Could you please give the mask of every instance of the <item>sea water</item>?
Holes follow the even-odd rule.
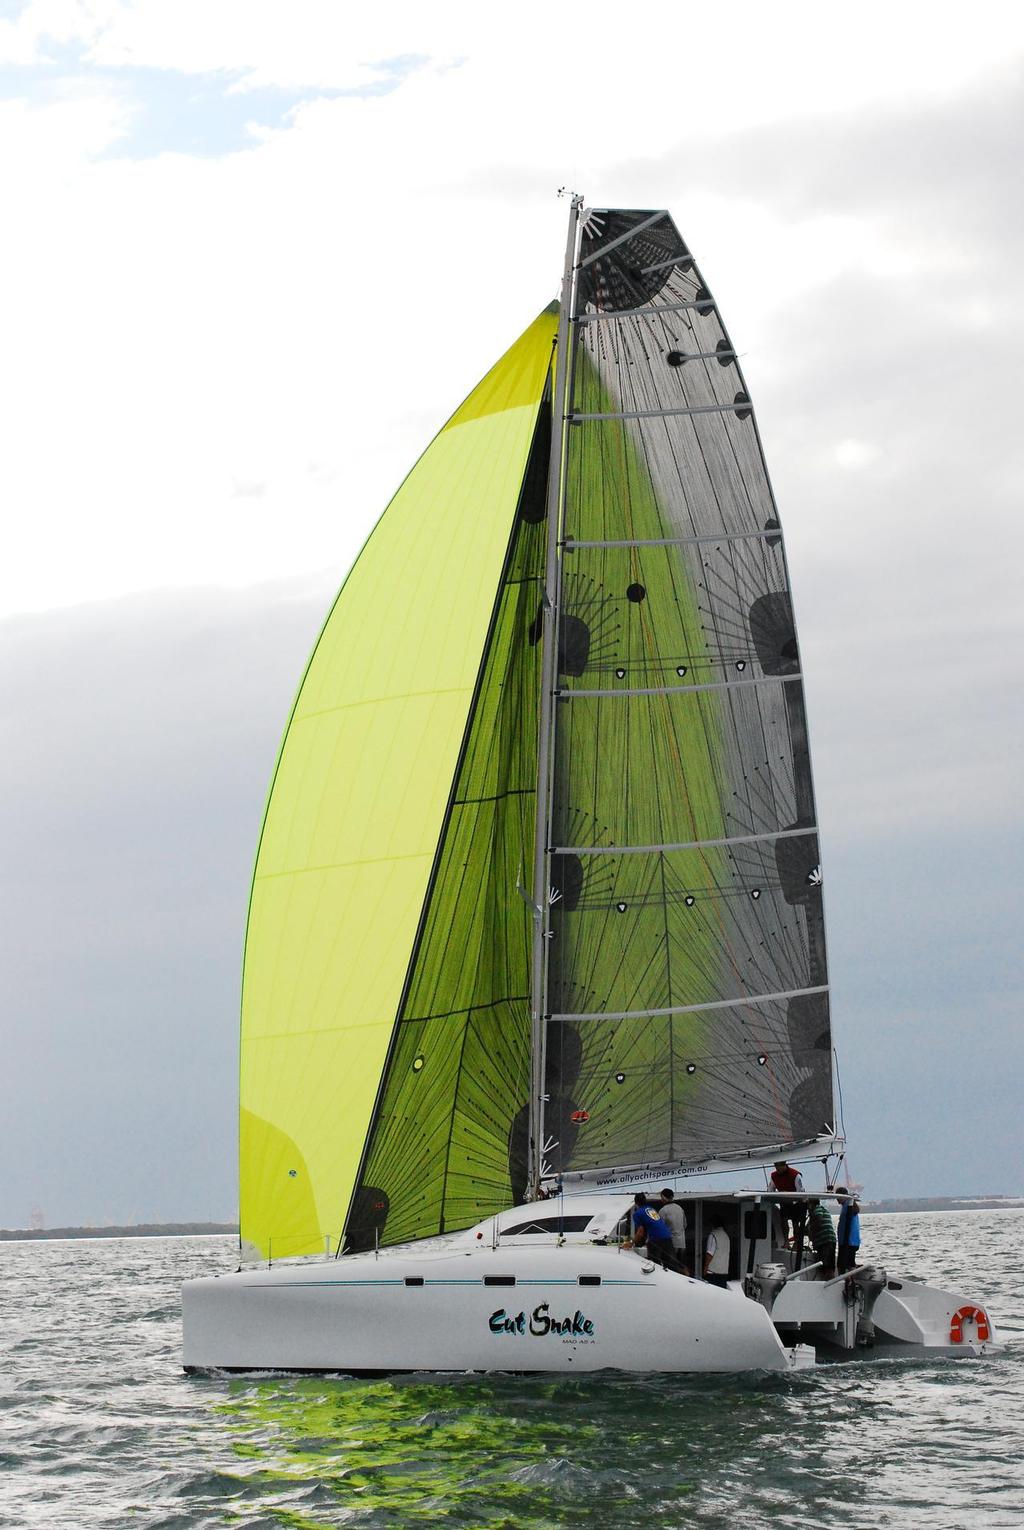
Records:
[[[422,1375],[384,1379],[184,1376],[180,1368],[180,1286],[183,1279],[234,1267],[230,1237],[32,1242],[0,1244],[0,1524],[6,1526],[295,1527],[451,1525],[501,1527],[607,1526],[846,1527],[952,1530],[1024,1526],[1024,1211],[978,1212],[863,1216],[864,1257],[897,1273],[957,1287],[985,1302],[1008,1346],[1006,1355],[975,1361],[882,1360],[820,1366],[811,1373],[733,1377],[592,1376],[561,1379]]]

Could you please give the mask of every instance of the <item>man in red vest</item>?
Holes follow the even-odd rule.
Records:
[[[797,1255],[797,1268],[799,1268],[800,1258],[806,1215],[806,1206],[803,1201],[786,1201],[780,1204],[779,1208],[785,1228],[791,1225],[793,1242]],[[770,1180],[771,1187],[777,1191],[791,1194],[803,1191],[804,1187],[801,1174],[785,1160],[777,1160],[774,1165]]]

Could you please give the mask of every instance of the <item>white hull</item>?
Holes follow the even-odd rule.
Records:
[[[794,1362],[763,1307],[741,1296],[664,1270],[614,1248],[567,1245],[534,1250],[480,1249],[360,1256],[315,1264],[280,1266],[190,1282],[184,1288],[184,1364],[188,1368],[329,1370],[350,1372],[437,1371],[577,1372],[610,1369],[645,1373],[792,1369]],[[516,1285],[484,1284],[490,1278],[512,1276]]]
[[[837,1359],[889,1354],[965,1357],[998,1349],[990,1321],[966,1296],[867,1269],[826,1281],[816,1278],[817,1266],[794,1270],[792,1254],[777,1245],[760,1197],[746,1193],[713,1202],[684,1196],[691,1236],[724,1212],[741,1229],[732,1249],[733,1276],[726,1290],[665,1269],[617,1243],[633,1203],[629,1196],[593,1194],[509,1210],[471,1230],[382,1252],[240,1270],[235,1274],[192,1281],[184,1286],[184,1366],[193,1369],[371,1372],[452,1371],[579,1373],[607,1369],[643,1373],[786,1371],[813,1364],[815,1352]]]

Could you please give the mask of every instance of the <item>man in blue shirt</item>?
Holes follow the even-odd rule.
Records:
[[[666,1268],[670,1268],[672,1263],[672,1234],[670,1228],[661,1218],[657,1209],[648,1203],[646,1195],[638,1192],[634,1198],[634,1208],[632,1214],[632,1222],[635,1242],[638,1229],[643,1228],[645,1236],[643,1240],[651,1260],[661,1264]]]
[[[859,1204],[855,1198],[850,1198],[846,1186],[836,1187],[836,1194],[840,1207],[840,1213],[837,1232],[838,1249],[837,1268],[840,1274],[848,1272],[856,1266],[860,1243]]]

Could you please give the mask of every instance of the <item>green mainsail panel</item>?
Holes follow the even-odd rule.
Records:
[[[570,1174],[752,1154],[771,1145],[808,1141],[832,1130],[831,1056],[818,847],[795,631],[779,524],[743,379],[712,299],[670,219],[646,213],[592,213],[582,240],[568,439],[560,600],[560,694],[557,709],[548,990],[546,1138],[549,1169]]]
[[[525,1185],[525,1112],[529,1086],[531,909],[526,899],[535,831],[540,653],[538,610],[545,556],[547,471],[550,446],[550,401],[546,400],[538,417],[531,455],[510,537],[476,692],[398,1026],[356,1202],[346,1230],[346,1245],[354,1250],[380,1242],[394,1243],[464,1227],[519,1200]]]
[[[244,960],[241,1054],[240,1210],[243,1242],[266,1257],[312,1253],[337,1243],[348,1213],[395,1029],[404,994],[416,1000],[418,1017],[443,1012],[444,1047],[425,1046],[416,1129],[445,1139],[454,1112],[443,1090],[430,1101],[441,1070],[474,1034],[479,965],[494,970],[493,991],[514,1007],[525,990],[515,967],[525,938],[526,911],[516,904],[513,818],[531,813],[511,789],[530,790],[534,767],[515,754],[535,736],[535,722],[512,716],[504,695],[479,687],[481,653],[514,619],[494,597],[509,567],[509,542],[549,372],[557,319],[542,315],[492,370],[437,437],[395,496],[353,568],[321,634],[297,698],[277,765],[255,869]],[[474,921],[487,893],[481,846],[483,806],[448,814],[457,769],[466,799],[510,789],[492,828],[488,857],[503,853],[512,891],[481,936]],[[461,894],[447,907],[446,950],[437,949],[425,908],[445,824],[461,837],[455,853],[473,861]],[[446,1159],[452,1175],[472,1173],[476,1143],[473,1109],[484,1123],[492,1104],[492,1078],[482,1069],[462,1089]],[[502,1019],[492,1066],[504,1089],[523,1091],[519,1010]],[[465,751],[468,715],[479,689],[476,713],[489,706],[490,731],[478,750]],[[409,986],[410,961],[423,929],[429,954]],[[533,557],[531,529],[518,554],[524,571]],[[427,1172],[409,1196],[433,1192]],[[529,679],[523,674],[521,706],[529,707]],[[432,1108],[445,1115],[440,1135]]]

